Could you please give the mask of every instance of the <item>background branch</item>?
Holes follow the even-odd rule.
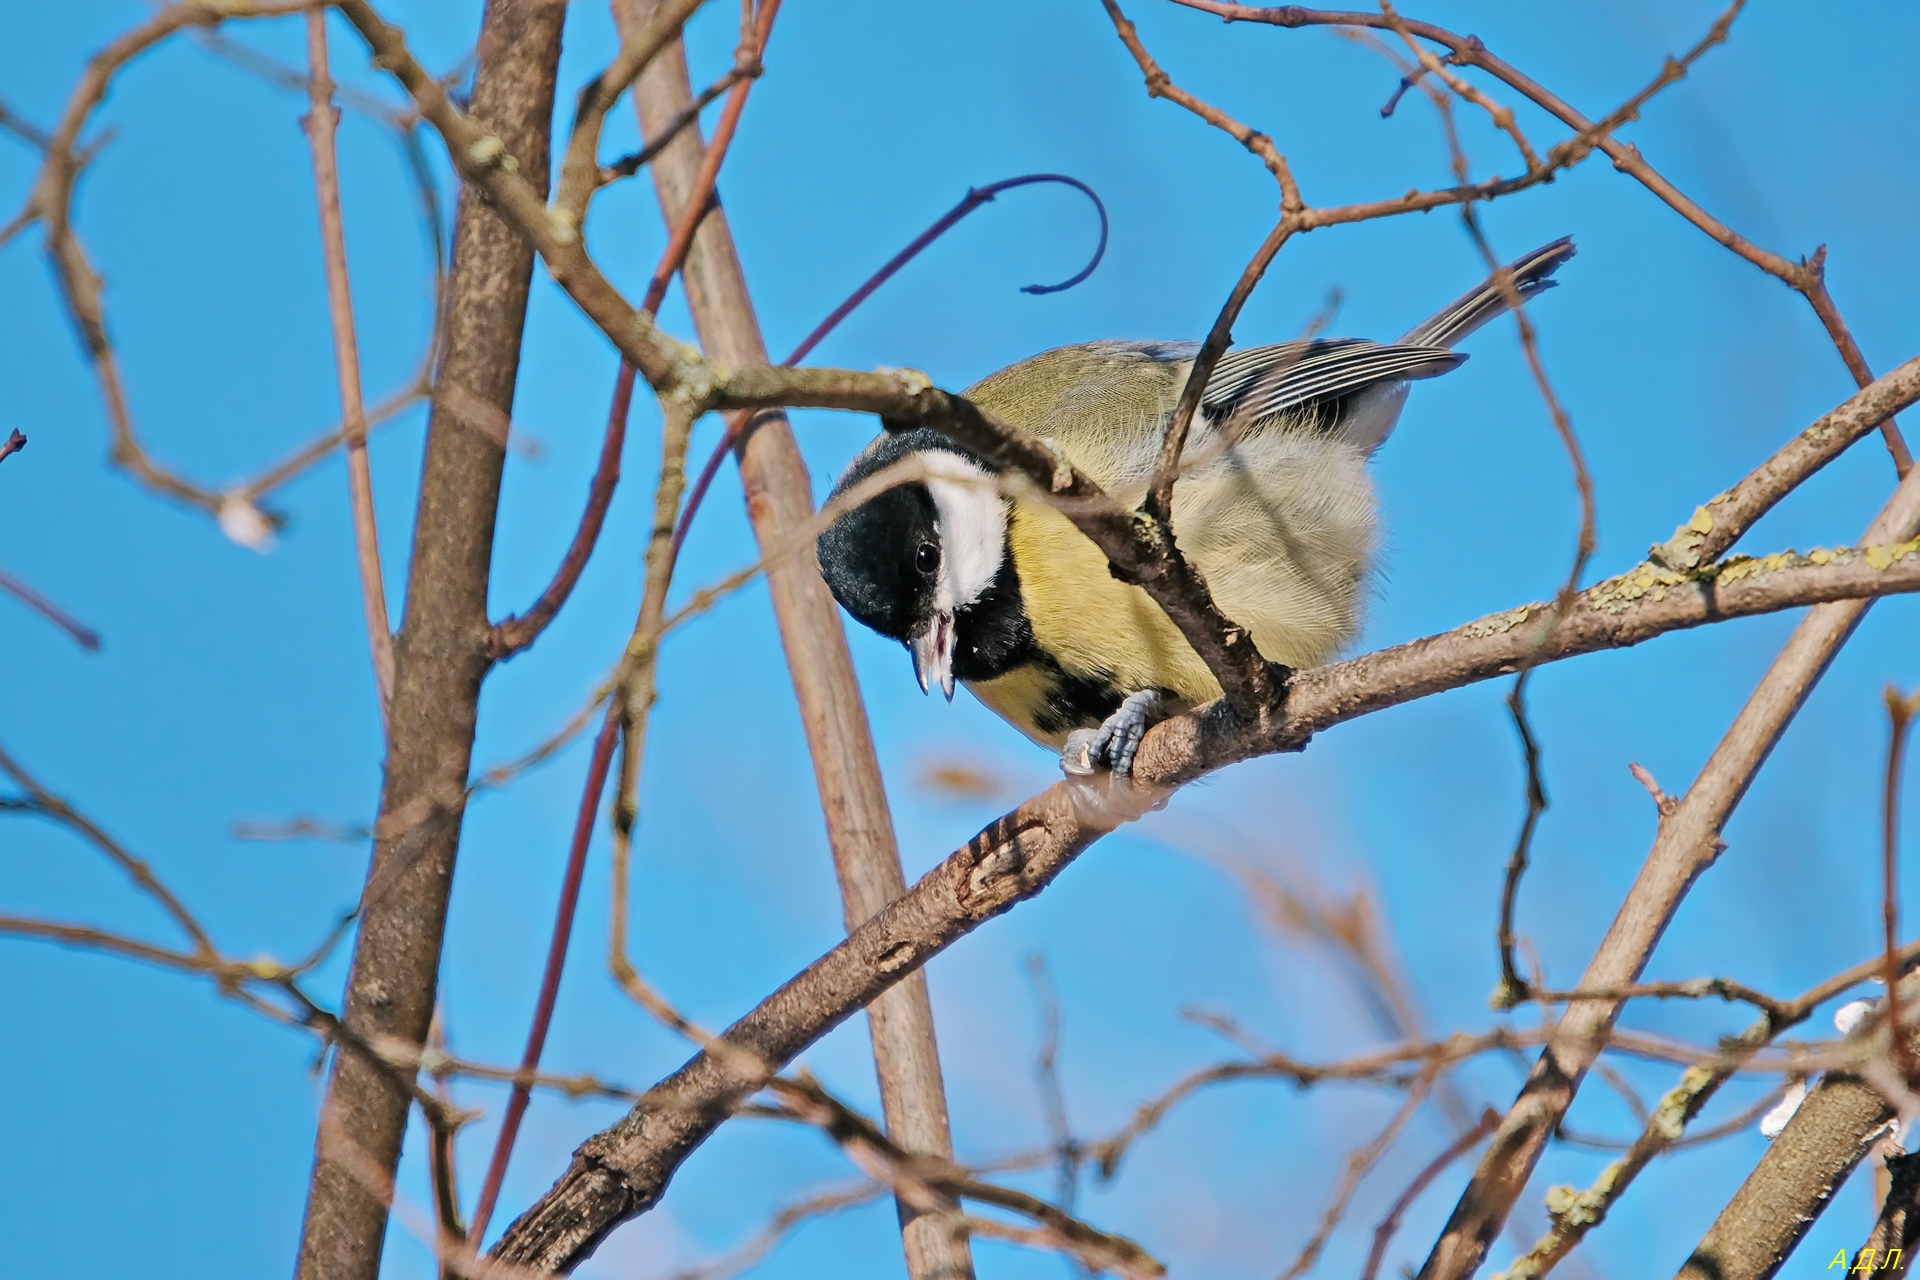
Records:
[[[784,415],[761,414],[736,447],[749,515],[767,567],[768,584],[810,751],[850,933],[905,890],[889,805],[839,614],[812,556],[773,557],[813,516],[811,480]],[[722,365],[766,364],[766,349],[728,224],[720,209],[707,207],[711,170],[754,81],[744,78],[733,87],[712,150],[703,143],[697,122],[678,132],[656,157],[651,171],[664,218],[688,229],[682,277],[704,350]],[[932,1013],[924,979],[918,974],[869,1009],[870,1030],[888,1133],[906,1150],[951,1159],[952,1147]],[[958,1280],[973,1273],[966,1239],[904,1201],[900,1204],[903,1244],[913,1280]],[[634,90],[643,134],[660,136],[693,102],[684,49],[677,40],[642,74]],[[657,0],[619,0],[615,18],[628,30],[658,11]],[[761,42],[775,11],[772,0],[762,0],[757,17]]]
[[[370,467],[366,446],[367,426],[363,405],[359,357],[349,282],[335,141],[339,113],[332,101],[334,87],[328,67],[325,9],[309,9],[306,15],[310,105],[305,120],[313,164],[346,455],[356,561],[381,718],[385,724],[393,683],[393,650],[379,550]]]

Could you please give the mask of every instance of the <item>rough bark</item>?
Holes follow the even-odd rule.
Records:
[[[444,357],[429,425],[403,624],[397,640],[388,755],[375,845],[345,1002],[344,1021],[356,1035],[424,1043],[433,1011],[448,897],[455,863],[481,682],[489,666],[487,588],[504,451],[502,433],[450,407],[441,391],[458,387],[457,404],[479,403],[510,417],[535,251],[468,186],[459,197]],[[349,1052],[336,1055],[321,1119],[298,1264],[300,1280],[373,1280],[378,1275],[390,1186],[406,1124],[409,1099],[392,1075]],[[524,176],[544,188],[565,0],[489,0],[483,21],[471,111],[519,157]]]
[[[850,933],[906,890],[883,782],[838,610],[811,556],[782,556],[768,570],[769,587],[807,735]],[[888,1134],[908,1151],[951,1159],[951,1135],[925,975],[916,972],[878,999],[867,1011]],[[703,349],[709,358],[729,367],[767,364],[767,352],[725,216],[716,202],[695,235],[681,273]],[[784,413],[763,413],[737,450],[750,515],[763,552],[786,548],[814,514],[810,478]],[[959,1280],[972,1274],[970,1251],[936,1216],[925,1216],[900,1199],[904,1247],[914,1280]],[[644,134],[655,137],[691,103],[692,92],[683,45],[677,39],[650,64],[634,88]],[[705,150],[698,128],[687,128],[663,149],[651,166],[657,192],[669,225],[679,216]],[[658,0],[618,0],[615,17],[630,31],[660,7]]]
[[[1832,1072],[1813,1088],[1737,1193],[1678,1272],[1678,1280],[1763,1280],[1776,1272],[1854,1168],[1892,1123],[1893,1113],[1879,1093],[1857,1077]]]

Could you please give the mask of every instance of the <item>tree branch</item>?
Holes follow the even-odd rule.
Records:
[[[405,612],[398,643],[386,770],[375,842],[341,1023],[353,1035],[424,1044],[432,1017],[448,897],[458,846],[481,681],[490,666],[486,598],[505,441],[467,421],[480,408],[505,418],[511,411],[534,256],[524,237],[471,188],[459,200],[440,385],[463,389],[457,405],[437,400],[429,421]],[[350,1054],[336,1056],[320,1128],[297,1274],[301,1280],[376,1280],[388,1210],[356,1171],[356,1162],[368,1163],[392,1178],[411,1096],[387,1073]],[[528,179],[543,183],[565,0],[490,0],[482,23],[472,113],[527,162]]]
[[[1596,1227],[1605,1221],[1613,1204],[1653,1160],[1668,1151],[1707,1135],[1687,1135],[1686,1130],[1720,1088],[1751,1056],[1809,1016],[1815,1008],[1849,988],[1884,973],[1884,958],[1876,957],[1828,979],[1791,1001],[1764,1001],[1762,1016],[1739,1035],[1722,1041],[1722,1056],[1715,1062],[1690,1064],[1676,1086],[1663,1095],[1638,1137],[1622,1157],[1610,1164],[1584,1193],[1569,1187],[1555,1189],[1557,1204],[1549,1232],[1505,1269],[1506,1280],[1541,1280]],[[1910,944],[1899,953],[1903,966],[1920,959],[1920,944]]]
[[[623,363],[616,378],[600,455],[590,486],[588,499],[572,541],[550,583],[524,615],[511,615],[489,629],[488,648],[491,659],[501,661],[530,646],[557,614],[571,594],[593,553],[619,480],[619,466],[629,418],[634,380],[632,367]]]
[[[589,257],[565,211],[552,211],[520,172],[523,165],[503,141],[464,116],[408,50],[403,33],[383,20],[365,0],[339,0],[339,8],[367,40],[377,59],[413,95],[424,119],[441,133],[463,178],[487,193],[493,208],[527,235],[557,281],[659,394],[683,396],[698,410],[816,406],[873,412],[901,423],[925,423],[988,453],[990,459],[1037,480],[1108,555],[1120,577],[1145,589],[1205,660],[1240,713],[1258,719],[1278,698],[1278,684],[1243,631],[1215,611],[1199,576],[1155,526],[1126,512],[1039,440],[991,417],[963,400],[935,390],[919,373],[775,368],[765,365],[763,347],[753,363],[715,364],[662,333],[651,318],[624,299]]]
[[[1720,832],[1793,715],[1869,607],[1870,597],[1820,604],[1803,619],[1687,793],[1660,822],[1656,839],[1635,883],[1581,979],[1580,988],[1607,988],[1634,983],[1687,890],[1724,848]],[[1600,999],[1570,1005],[1557,1026],[1566,1043],[1550,1045],[1540,1058],[1482,1160],[1421,1273],[1422,1280],[1463,1280],[1478,1267],[1486,1248],[1518,1198],[1550,1136],[1563,1117],[1593,1056],[1589,1047],[1623,1007],[1618,1000]],[[1911,472],[1867,530],[1867,544],[1904,543],[1920,530],[1920,477]],[[1885,551],[1869,553],[1877,563]]]
[[[1551,149],[1544,176],[1574,163],[1595,148],[1712,239],[1801,293],[1812,307],[1858,385],[1865,387],[1874,377],[1824,284],[1824,245],[1810,257],[1795,263],[1749,242],[1695,203],[1649,164],[1637,148],[1609,136],[1610,130],[1630,121],[1655,90],[1678,79],[1689,64],[1722,39],[1742,3],[1734,3],[1684,61],[1670,60],[1652,86],[1601,122],[1594,123],[1550,91],[1493,54],[1477,36],[1461,36],[1437,25],[1382,13],[1313,10],[1297,5],[1255,7],[1218,0],[1173,0],[1180,4],[1230,21],[1246,21],[1287,28],[1326,26],[1403,30],[1448,49],[1448,64],[1480,67],[1576,131],[1575,136]],[[1879,425],[1898,474],[1904,478],[1913,460],[1896,422],[1890,417]],[[1511,182],[1531,186],[1534,174]]]
[[[837,606],[810,555],[775,556],[770,552],[791,545],[814,517],[811,480],[784,415],[761,415],[735,445],[749,514],[767,569],[768,585],[814,768],[849,933],[906,889],[884,785]],[[685,254],[681,275],[704,350],[721,363],[765,365],[768,355],[725,214],[710,201],[718,165],[755,81],[743,78],[733,86],[711,145],[703,143],[697,122],[674,135],[653,160],[652,174],[663,217],[672,229],[667,254]],[[916,975],[869,1008],[869,1025],[884,1114],[892,1139],[914,1153],[950,1160],[952,1145],[933,1016],[923,977]],[[903,1248],[913,1280],[960,1280],[973,1274],[968,1242],[944,1218],[958,1207],[939,1194],[932,1213],[898,1196]],[[637,82],[634,100],[645,136],[662,136],[693,104],[683,44],[675,41]],[[753,29],[744,35],[737,62],[761,60],[778,0],[761,0]],[[628,31],[661,10],[658,0],[628,0],[616,6],[616,18]],[[672,513],[655,532],[665,574],[672,573]],[[664,291],[666,273],[657,270],[646,301]]]
[[[1237,760],[1302,747],[1312,734],[1358,716],[1538,663],[1642,642],[1666,631],[1831,599],[1920,590],[1920,539],[1908,545],[1731,561],[1710,577],[1663,582],[1649,565],[1578,594],[1542,646],[1534,625],[1554,608],[1535,603],[1445,633],[1295,676],[1284,709],[1264,731],[1247,726],[1218,702],[1156,726],[1142,743],[1131,786],[1106,777],[1061,782],[995,821],[887,908],[727,1030],[724,1041],[776,1067],[976,926],[1037,894],[1095,840],[1188,782]],[[572,1268],[620,1221],[652,1206],[679,1163],[763,1080],[743,1075],[705,1052],[652,1090],[626,1119],[582,1145],[567,1176],[504,1235],[493,1257],[558,1272]]]
[[[360,367],[347,263],[336,147],[338,112],[332,101],[334,87],[328,67],[325,9],[315,8],[306,13],[309,107],[304,121],[312,156],[347,464],[354,543],[365,619],[382,723],[386,721],[393,683],[393,648],[379,548],[369,460],[366,447],[367,425],[363,404]]]

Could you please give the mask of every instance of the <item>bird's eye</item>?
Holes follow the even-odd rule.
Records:
[[[922,541],[914,552],[914,566],[921,574],[931,576],[939,565],[939,554],[937,546],[932,541]]]

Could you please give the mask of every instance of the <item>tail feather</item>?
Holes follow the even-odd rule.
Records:
[[[1508,294],[1495,275],[1485,281],[1409,332],[1400,342],[1413,346],[1453,347],[1471,333],[1509,309]],[[1577,252],[1570,236],[1562,238],[1520,257],[1502,270],[1511,277],[1512,287],[1524,302],[1556,284],[1550,276]]]

